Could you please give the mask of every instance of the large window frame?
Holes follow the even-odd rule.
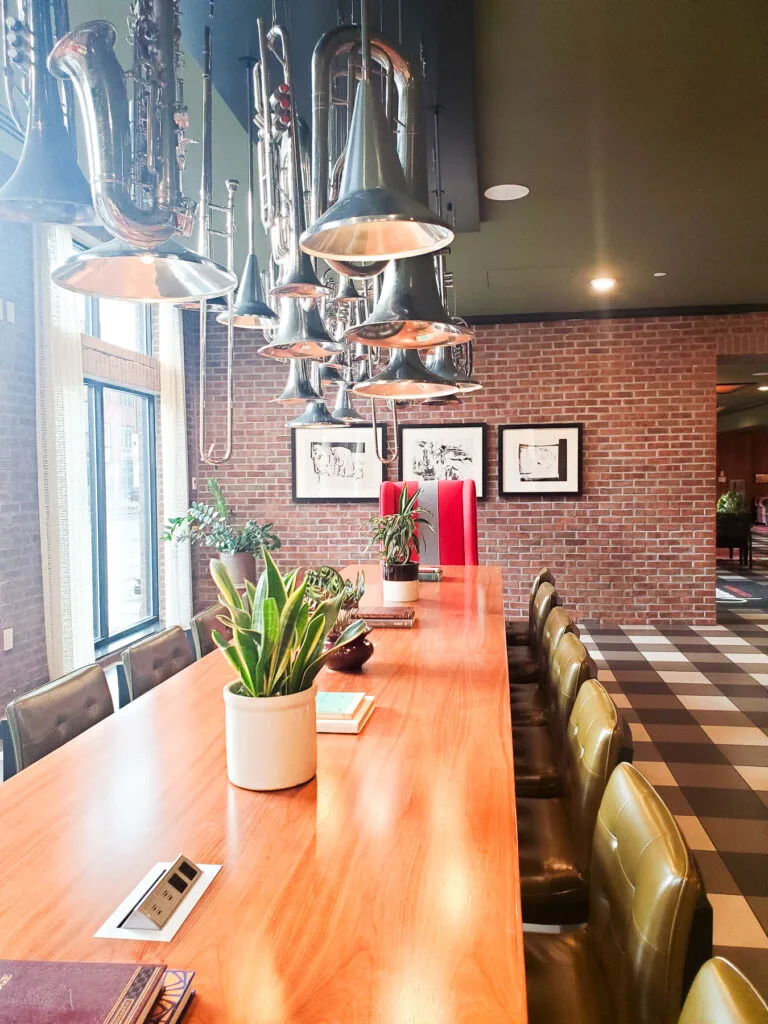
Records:
[[[160,623],[159,594],[159,539],[157,501],[157,449],[155,395],[146,392],[86,377],[84,383],[88,390],[88,429],[92,455],[89,459],[93,581],[94,641],[96,657],[103,656],[121,643],[137,634],[149,632]],[[104,415],[104,389],[121,392],[140,398],[147,403],[147,457],[146,480],[148,499],[147,531],[149,615],[126,629],[111,633],[109,627],[108,605],[107,517]]]

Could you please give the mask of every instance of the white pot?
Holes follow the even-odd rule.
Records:
[[[417,601],[419,596],[419,582],[417,578],[416,580],[393,581],[387,580],[382,580],[383,594],[383,600],[388,603],[408,603]]]
[[[299,693],[283,696],[255,698],[231,692],[240,685],[231,681],[223,690],[225,704],[227,767],[229,780],[238,787],[261,791],[279,790],[299,785],[314,777],[317,768],[316,685]]]
[[[256,583],[256,567],[255,556],[250,552],[239,552],[234,554],[220,553],[219,558],[222,563],[228,570],[236,588],[243,589],[245,585],[245,580]]]

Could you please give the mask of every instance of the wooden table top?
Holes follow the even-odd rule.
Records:
[[[233,674],[217,651],[0,786],[0,958],[155,962],[197,971],[195,997],[185,1024],[354,1024],[448,1024],[452,1022],[523,1022],[527,1020],[501,573],[497,567],[450,567],[441,584],[423,584],[413,630],[374,630],[375,654],[358,676],[322,671],[321,689],[363,690],[376,696],[376,708],[362,735],[318,735],[319,761],[317,779],[293,790],[264,794],[240,790],[226,781],[222,688]],[[222,870],[171,943],[94,939],[93,934],[156,861],[173,860],[181,851],[198,863],[221,863]],[[366,565],[369,604],[382,604],[377,567]]]

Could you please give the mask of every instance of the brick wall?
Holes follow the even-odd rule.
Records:
[[[35,406],[35,356],[31,229],[2,221],[0,228],[0,300],[15,302],[15,324],[0,320],[0,358],[2,365],[0,376],[0,631],[11,626],[14,631],[13,651],[3,652],[0,641],[0,716],[8,701],[19,692],[48,680],[43,617],[37,485]],[[12,165],[0,153],[0,181],[4,181]]]
[[[477,329],[476,374],[487,386],[458,407],[414,407],[402,413],[404,422],[483,421],[489,424],[487,500],[479,505],[480,561],[503,566],[508,613],[520,614],[525,606],[528,581],[543,563],[555,570],[566,600],[582,617],[627,623],[668,620],[714,622],[715,381],[717,352],[768,352],[768,315],[751,314],[725,317],[687,317],[560,322],[486,326]],[[364,557],[363,527],[370,505],[294,505],[291,500],[290,442],[286,410],[270,402],[282,389],[286,367],[256,354],[261,335],[236,332],[235,430],[233,458],[215,472],[238,515],[274,520],[285,544],[280,559],[285,568],[310,561],[340,563]],[[579,499],[499,499],[497,491],[496,427],[501,423],[558,422],[584,423],[584,495]],[[201,494],[210,471],[197,460],[197,324],[193,314],[185,314],[191,468]],[[211,327],[209,354],[209,436],[221,436],[224,386],[224,328]],[[198,608],[214,597],[202,552],[196,559],[195,591]]]

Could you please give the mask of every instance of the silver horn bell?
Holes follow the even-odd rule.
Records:
[[[303,414],[288,422],[291,428],[303,427],[308,428],[324,428],[331,427],[344,428],[347,424],[335,418],[328,410],[325,401],[312,400],[308,404]]]
[[[353,387],[354,393],[367,397],[392,399],[396,401],[416,400],[455,394],[457,390],[457,386],[442,379],[427,369],[415,350],[398,348],[392,351],[390,362],[384,370],[370,378],[358,382]]]
[[[305,403],[313,401],[322,401],[322,396],[313,385],[309,377],[307,359],[290,359],[289,364],[289,373],[286,385],[280,396],[272,401],[285,404],[296,403]]]
[[[305,358],[320,360],[329,358],[336,353],[343,351],[343,344],[332,339],[325,329],[314,301],[305,310],[300,300],[284,299],[281,303],[281,317],[275,336],[271,342],[258,349],[259,354],[276,358],[288,359]]]
[[[247,258],[240,285],[237,292],[232,314],[232,324],[240,328],[255,329],[278,326],[278,314],[264,301],[257,257],[252,251]],[[226,310],[217,316],[217,321],[226,324],[230,315]]]

